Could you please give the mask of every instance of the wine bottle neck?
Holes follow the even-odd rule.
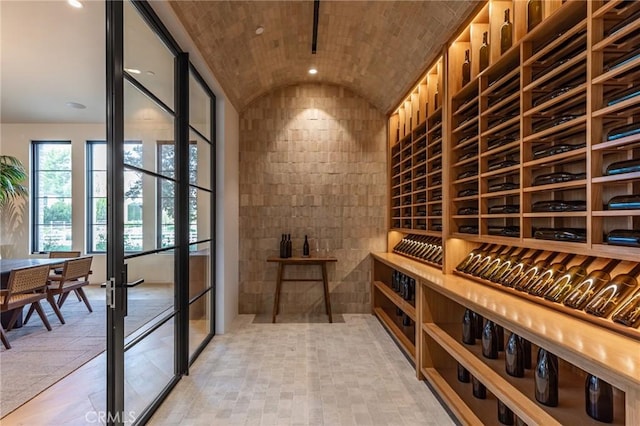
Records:
[[[640,272],[640,263],[639,263],[627,274],[634,277],[637,277]]]
[[[613,259],[615,260],[611,260],[602,270],[603,272],[610,273],[621,261],[617,259]]]
[[[587,257],[580,265],[580,267],[585,268],[589,266],[596,258],[594,257]]]

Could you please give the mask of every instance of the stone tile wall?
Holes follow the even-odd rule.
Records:
[[[279,255],[279,243],[282,233],[292,233],[294,255],[301,255],[304,235],[309,235],[311,255],[327,253],[338,258],[338,263],[328,264],[332,309],[334,313],[361,313],[370,311],[370,251],[386,251],[387,204],[386,117],[364,99],[342,87],[320,84],[304,84],[278,89],[252,103],[240,116],[240,276],[239,313],[271,313],[278,265],[266,262],[266,257]],[[305,282],[284,282],[281,294],[281,313],[324,313],[321,283]],[[314,278],[320,276],[319,267],[287,267],[287,277]]]

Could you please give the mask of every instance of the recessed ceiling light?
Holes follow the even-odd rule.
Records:
[[[141,71],[137,69],[129,68],[125,68],[123,69],[129,73],[134,74],[141,74]]]
[[[264,30],[264,27],[260,26],[258,26],[255,31],[256,35],[260,35],[263,34]]]
[[[67,0],[68,4],[73,7],[76,8],[83,8],[83,4],[78,0]]]
[[[73,102],[69,101],[71,102],[66,102],[66,104],[65,105],[71,108],[78,109],[86,109],[86,106],[80,103],[76,102]]]
[[[315,68],[310,68],[308,71],[309,74],[314,75],[318,73],[318,70]]]

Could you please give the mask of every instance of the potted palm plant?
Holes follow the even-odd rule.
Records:
[[[15,157],[6,155],[0,155],[0,208],[3,208],[16,199],[24,197],[27,195],[27,189],[22,183],[28,177],[26,171],[20,160]]]

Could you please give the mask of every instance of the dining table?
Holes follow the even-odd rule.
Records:
[[[63,265],[67,258],[13,258],[9,259],[0,259],[0,288],[3,289],[7,288],[9,277],[12,270],[17,269],[34,266],[48,265],[52,268],[59,267]],[[13,313],[13,310],[0,313],[0,321],[3,327],[7,327]],[[18,308],[21,312],[13,328],[18,328],[22,327],[22,308]]]

